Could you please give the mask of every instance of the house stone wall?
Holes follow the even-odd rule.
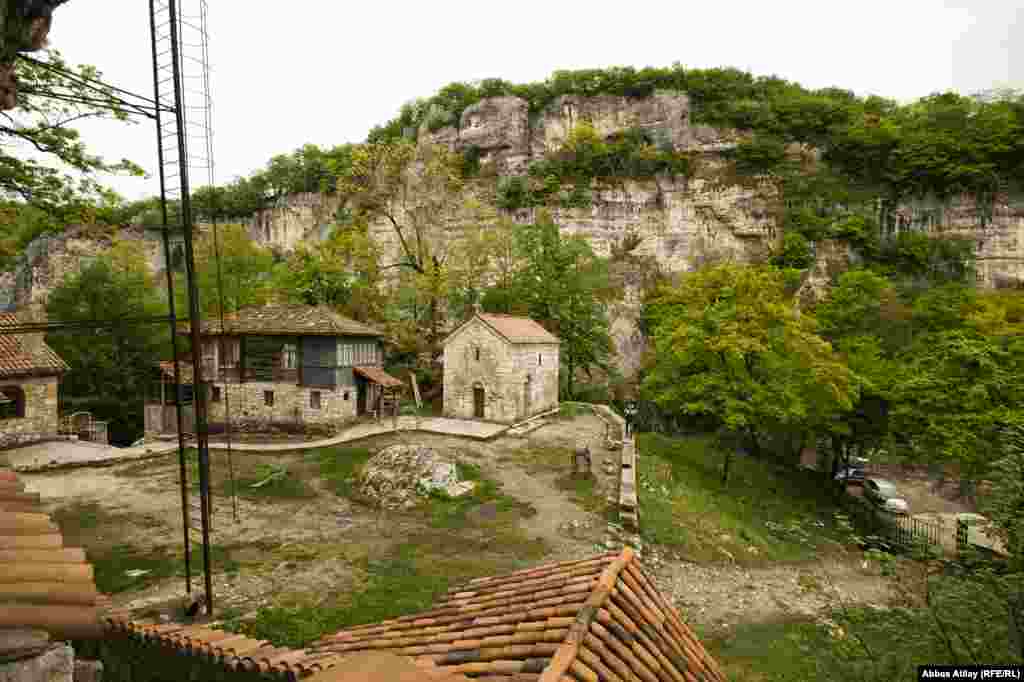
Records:
[[[443,414],[451,418],[474,419],[474,388],[483,387],[485,391],[484,421],[513,423],[557,405],[558,387],[558,344],[535,344],[513,345],[490,329],[478,319],[474,319],[444,346]],[[531,377],[529,415],[525,411],[524,387],[528,373]],[[476,360],[476,348],[480,348],[480,360]],[[537,353],[541,353],[541,365],[537,364]]]
[[[42,377],[40,378],[24,378],[9,380],[0,380],[0,385],[7,386],[13,385],[21,388],[25,395],[25,418],[0,419],[0,448],[16,446],[56,437],[59,425],[58,412],[58,377]]]
[[[334,389],[309,387],[286,383],[262,382],[247,382],[242,384],[232,383],[228,384],[218,383],[212,385],[221,389],[220,401],[208,403],[209,421],[224,423],[227,402],[230,401],[231,424],[274,424],[299,423],[326,425],[339,423],[356,417],[356,390],[354,386],[340,386]],[[320,409],[310,408],[310,394],[315,391],[320,392]],[[274,391],[273,406],[265,405],[264,391]]]

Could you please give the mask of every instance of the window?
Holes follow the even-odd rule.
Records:
[[[542,354],[540,353],[539,352],[537,358],[538,362],[538,366],[541,366],[542,364]]]
[[[221,388],[217,386],[211,386],[211,402],[221,402]]]
[[[297,369],[297,350],[295,344],[284,344],[282,348],[282,369]]]
[[[12,387],[0,387],[0,420],[4,419],[25,418],[25,398],[23,390],[18,387],[10,386]]]
[[[240,352],[240,343],[238,338],[221,338],[222,347],[221,358],[221,366],[227,368],[233,368],[239,366]]]
[[[348,391],[345,391],[343,395],[343,399],[346,401],[349,401],[349,395],[350,395]]]
[[[377,342],[361,342],[342,342],[341,349],[340,366],[349,366],[372,365],[379,363],[378,357]]]
[[[310,391],[310,408],[318,410],[321,408],[321,396],[320,391]]]
[[[264,391],[264,402],[266,406],[274,406],[274,391]]]
[[[480,348],[476,346],[475,351],[475,360],[478,361],[480,360]]]

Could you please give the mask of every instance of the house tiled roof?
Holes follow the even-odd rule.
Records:
[[[356,366],[354,369],[356,373],[360,374],[371,381],[385,387],[392,388],[405,386],[402,381],[388,374],[380,367],[372,366]]]
[[[191,385],[194,383],[193,368],[193,364],[186,362],[178,361],[180,378],[183,385]],[[159,361],[159,368],[165,380],[173,382],[175,378],[173,361]]]
[[[49,375],[63,373],[71,368],[40,338],[36,343],[25,343],[33,335],[23,334],[3,334],[4,327],[11,327],[20,323],[15,313],[0,313],[0,378],[28,375]]]
[[[253,639],[246,636],[210,628],[203,624],[187,625],[175,623],[158,624],[150,621],[132,621],[125,612],[108,613],[106,624],[106,637],[128,637],[143,643],[158,644],[179,655],[201,656],[222,666],[229,671],[269,673],[287,679],[306,678],[328,669],[341,660],[341,656],[328,652],[315,652],[274,647],[265,641]]]
[[[87,639],[100,637],[102,633],[102,615],[110,601],[96,591],[92,566],[88,563],[83,549],[65,548],[60,530],[42,510],[39,495],[26,492],[23,483],[12,470],[0,469],[0,631],[21,630],[43,630],[56,639]]]
[[[529,318],[506,315],[485,313],[476,313],[474,316],[458,327],[443,341],[446,344],[476,319],[480,319],[488,327],[513,344],[560,343],[558,338],[546,330],[537,322]]]
[[[246,307],[224,316],[224,334],[309,335],[325,335],[330,336],[343,335],[380,337],[384,334],[379,330],[341,315],[326,306],[312,306],[297,304],[277,304],[271,305]],[[221,329],[219,317],[214,316],[201,320],[201,334],[218,335]],[[182,325],[183,333],[187,333],[190,327],[187,323]]]
[[[634,552],[627,547],[620,553],[538,567],[498,577],[481,578],[447,594],[432,610],[371,625],[349,628],[319,641],[314,649],[346,656],[363,651],[388,651],[489,682],[640,680],[647,682],[725,682],[721,671],[673,606],[660,594],[640,566]]]

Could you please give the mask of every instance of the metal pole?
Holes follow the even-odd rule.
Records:
[[[217,280],[219,303],[219,314],[220,330],[219,343],[221,356],[223,356],[224,344],[224,305],[221,260],[219,245],[219,239],[217,227],[217,214],[219,210],[219,200],[215,190],[213,190],[213,199],[215,203],[213,219],[214,246],[217,265]],[[225,430],[232,501],[233,518],[236,523],[238,520],[238,512],[232,456],[230,412],[230,391],[225,390],[224,398],[225,402]]]
[[[180,377],[177,344],[177,326],[173,280],[169,246],[165,180],[162,170],[164,162],[161,135],[161,112],[159,86],[157,39],[154,0],[150,0],[150,14],[156,106],[155,111],[156,116],[158,163],[161,169],[160,178],[160,188],[162,219],[162,238],[165,260],[165,273],[167,282],[172,350],[174,366],[174,376],[176,388],[175,398],[183,520],[185,573],[187,594],[191,595],[191,560],[189,529],[190,525],[189,514],[187,471],[184,438],[184,422],[182,412],[183,392]]]
[[[193,227],[191,201],[188,174],[188,166],[182,80],[180,60],[178,26],[180,19],[176,0],[168,0],[173,77],[174,81],[176,122],[178,127],[178,144],[181,187],[181,211],[184,236],[186,275],[189,295],[191,351],[194,370],[194,398],[196,439],[199,458],[199,468],[203,546],[203,558],[206,595],[206,616],[213,616],[213,599],[210,560],[210,520],[209,457],[205,387],[201,373],[201,346],[199,301],[194,271],[195,267],[192,234]]]

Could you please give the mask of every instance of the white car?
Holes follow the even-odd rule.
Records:
[[[883,511],[899,515],[909,515],[909,505],[904,499],[895,497],[886,499],[883,503],[879,504],[879,508]]]

